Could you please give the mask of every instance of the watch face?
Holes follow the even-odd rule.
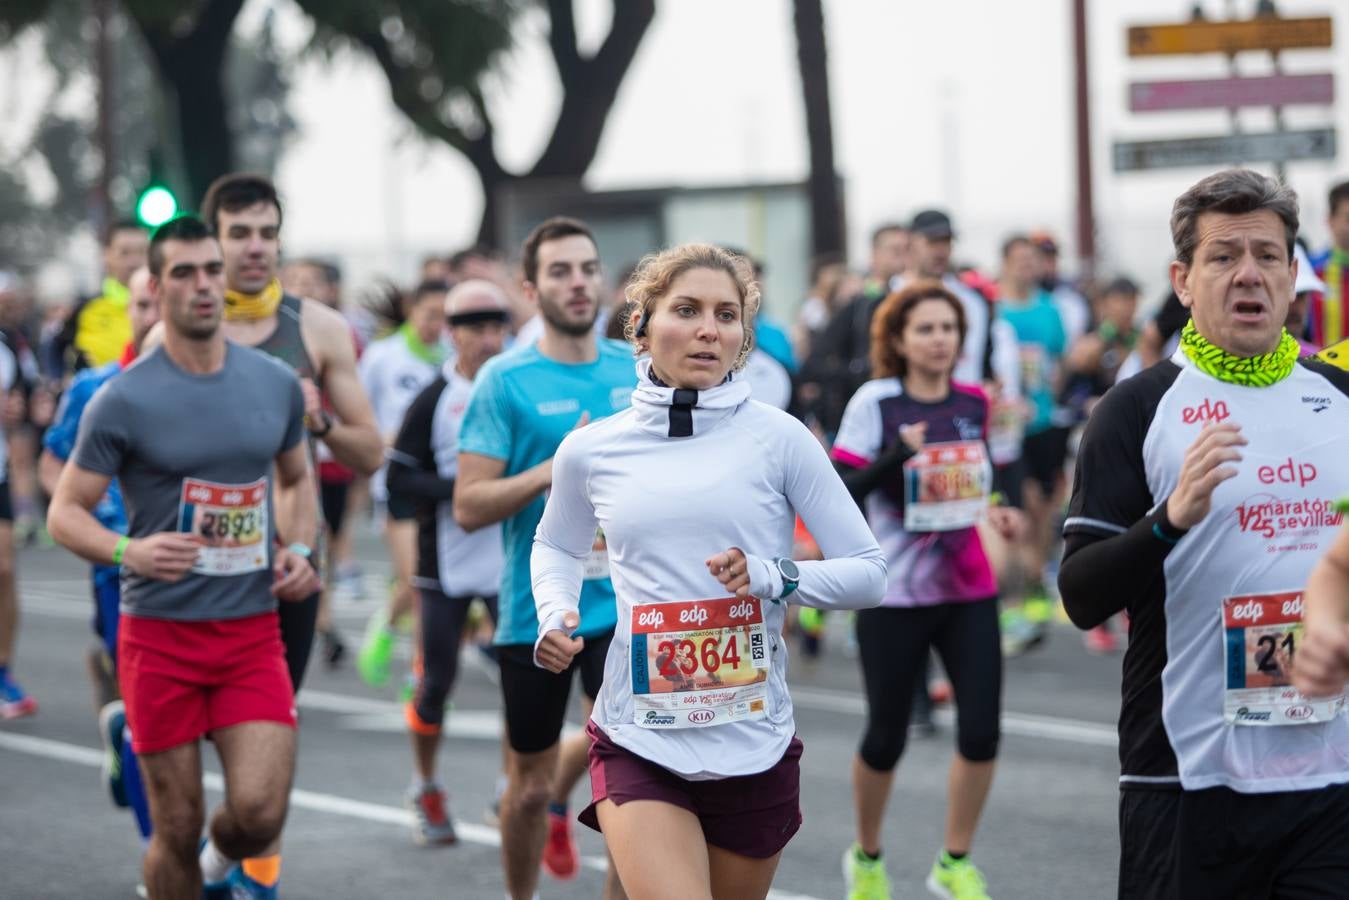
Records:
[[[780,573],[785,580],[794,582],[799,580],[799,569],[793,560],[785,559],[779,559],[777,565]]]

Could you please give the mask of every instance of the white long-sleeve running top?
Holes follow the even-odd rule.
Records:
[[[542,635],[561,627],[565,613],[577,611],[585,561],[600,528],[606,540],[619,614],[592,720],[616,743],[690,781],[762,773],[780,760],[796,729],[786,683],[787,649],[781,637],[784,622],[783,581],[773,562],[791,556],[795,514],[799,513],[827,558],[799,563],[799,585],[788,600],[820,608],[861,608],[879,605],[885,588],[885,561],[873,535],[815,438],[795,418],[749,398],[749,383],[735,378],[706,391],[676,390],[655,384],[643,359],[631,408],[569,434],[554,457],[552,489],[532,551],[532,586]],[[734,546],[748,557],[751,597],[736,601],[709,572],[705,560]]]

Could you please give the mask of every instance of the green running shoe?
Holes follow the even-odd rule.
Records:
[[[1053,618],[1055,604],[1043,585],[1035,585],[1028,590],[1022,606],[1027,619],[1034,624],[1041,625],[1048,623]]]
[[[882,860],[878,859],[873,860],[866,857],[858,844],[855,843],[845,851],[842,862],[843,873],[847,890],[846,900],[890,900],[891,896],[889,880]]]
[[[371,621],[356,659],[356,668],[363,681],[369,686],[377,688],[385,687],[389,683],[391,659],[395,641],[395,635],[382,621],[382,613],[377,613]]]
[[[1022,607],[1010,607],[1001,611],[1000,618],[1001,641],[1003,655],[1010,658],[1018,656],[1041,645],[1046,638],[1047,628],[1045,624],[1031,621]]]
[[[926,886],[931,894],[949,900],[990,900],[983,875],[973,864],[968,857],[957,860],[951,858],[942,850],[935,862],[926,882]]]
[[[824,616],[821,610],[811,607],[800,607],[799,622],[804,631],[811,634],[818,635],[822,633],[824,628]]]

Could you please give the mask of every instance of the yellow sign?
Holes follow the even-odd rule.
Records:
[[[1180,24],[1133,26],[1127,32],[1128,52],[1131,57],[1145,56],[1214,53],[1228,53],[1251,50],[1282,50],[1298,48],[1327,48],[1332,46],[1332,21],[1330,17],[1301,18],[1270,18],[1216,22],[1198,21]]]
[[[1324,348],[1315,354],[1315,358],[1345,370],[1349,372],[1349,338]]]

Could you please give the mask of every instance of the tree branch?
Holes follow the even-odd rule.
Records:
[[[563,100],[548,144],[529,174],[534,177],[580,178],[593,160],[618,91],[641,42],[655,15],[655,0],[614,0],[614,12],[609,33],[594,57],[569,59],[553,53],[563,91]],[[570,12],[570,3],[565,0],[550,0],[550,8],[560,3]]]
[[[577,41],[572,0],[548,0],[547,4],[550,18],[549,45],[560,75],[565,71],[571,70],[581,62]]]
[[[221,59],[230,40],[234,23],[242,8],[245,0],[208,0],[186,42],[194,50],[211,53]]]
[[[655,0],[615,0],[615,7],[610,32],[596,53],[589,68],[592,78],[612,78],[616,83],[621,81],[633,59],[640,43],[655,16],[656,11]]]
[[[420,87],[423,77],[429,74],[401,64],[395,57],[391,46],[377,30],[351,29],[345,34],[369,52],[386,75],[394,104],[419,130],[428,136],[446,143],[466,157],[484,179],[504,173],[495,155],[493,126],[480,92],[475,86],[468,94],[483,125],[483,133],[475,138],[469,137],[461,127],[445,120],[433,103],[426,100],[421,93]]]
[[[206,0],[197,10],[190,29],[183,33],[175,33],[175,23],[185,14],[177,10],[174,5],[150,0],[128,1],[123,4],[126,11],[136,22],[161,68],[175,68],[183,64],[210,65],[222,59],[231,37],[234,22],[242,8],[244,0]]]

